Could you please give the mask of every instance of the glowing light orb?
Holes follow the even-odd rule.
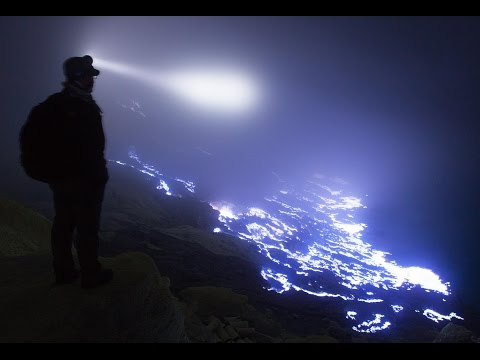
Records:
[[[159,78],[159,82],[172,91],[193,103],[197,105],[211,110],[230,111],[237,112],[251,109],[256,103],[258,96],[257,91],[252,81],[247,77],[239,73],[223,71],[186,71],[164,76]]]

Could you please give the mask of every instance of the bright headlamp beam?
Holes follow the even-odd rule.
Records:
[[[154,74],[126,65],[108,61],[103,59],[95,58],[95,65],[102,69],[108,70],[125,76],[134,77],[138,80],[160,87],[177,95],[200,107],[215,111],[230,112],[241,112],[253,108],[258,99],[258,92],[254,83],[246,76],[238,72],[226,70],[191,70],[177,71],[170,73],[166,73]]]
[[[148,76],[146,72],[142,71],[130,66],[101,59],[94,57],[94,66],[98,67],[101,70],[105,69],[119,74],[138,78],[144,81],[149,80],[152,76]]]

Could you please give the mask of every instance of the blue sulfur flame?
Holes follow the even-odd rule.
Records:
[[[211,230],[234,235],[257,246],[259,251],[266,258],[260,274],[271,285],[266,290],[282,293],[290,291],[300,291],[313,296],[337,298],[349,302],[351,308],[346,312],[346,317],[356,323],[352,327],[355,331],[372,333],[388,329],[397,313],[406,311],[419,312],[413,303],[413,290],[417,300],[419,291],[424,294],[423,316],[436,322],[462,317],[449,310],[451,315],[443,315],[429,308],[433,306],[444,311],[449,305],[447,299],[450,294],[450,285],[429,269],[418,267],[404,267],[389,258],[390,254],[375,248],[362,238],[362,232],[369,225],[355,220],[357,212],[366,208],[359,196],[345,192],[348,185],[343,179],[315,175],[300,188],[289,186],[282,180],[280,188],[262,200],[263,205],[254,207],[223,202],[209,203],[219,214],[219,221],[224,225]],[[128,155],[133,164],[115,161],[119,165],[131,167],[157,180],[157,189],[170,196],[183,196],[180,192],[172,190],[174,182],[188,193],[195,194],[195,183],[183,179],[166,177],[152,166],[141,161],[133,148]],[[371,306],[370,310],[365,311],[365,306]]]

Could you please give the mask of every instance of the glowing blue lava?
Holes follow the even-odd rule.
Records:
[[[282,181],[282,188],[272,195],[263,199],[264,206],[251,207],[219,202],[209,204],[219,212],[219,221],[224,225],[211,230],[234,235],[244,240],[254,243],[265,258],[265,264],[259,273],[270,285],[269,290],[278,292],[299,291],[318,297],[336,297],[351,303],[345,317],[357,323],[351,327],[354,331],[372,333],[390,328],[394,317],[401,311],[419,312],[417,305],[410,305],[412,290],[428,293],[428,300],[446,311],[446,298],[450,293],[450,284],[441,280],[439,276],[428,269],[417,267],[404,267],[387,258],[389,253],[376,249],[362,239],[362,232],[368,225],[355,220],[356,211],[366,208],[359,197],[345,193],[346,181],[317,174],[300,189],[288,186]],[[119,165],[131,167],[157,180],[157,189],[168,195],[184,196],[173,188],[173,183],[180,184],[182,189],[193,194],[195,189],[193,182],[175,178],[167,178],[152,166],[142,162],[133,149],[129,153],[130,159],[134,161],[134,166],[117,161]],[[454,312],[444,315],[430,309],[434,305],[423,303],[423,316],[435,322],[456,318],[464,320]],[[371,306],[371,311],[364,311],[365,306]]]

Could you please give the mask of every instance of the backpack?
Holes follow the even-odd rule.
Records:
[[[27,119],[20,132],[19,140],[20,146],[20,162],[26,174],[33,179],[47,183],[52,183],[60,176],[58,167],[55,160],[58,155],[58,149],[55,138],[56,127],[60,124],[56,120],[58,112],[55,108],[52,97],[33,107],[28,116]]]

